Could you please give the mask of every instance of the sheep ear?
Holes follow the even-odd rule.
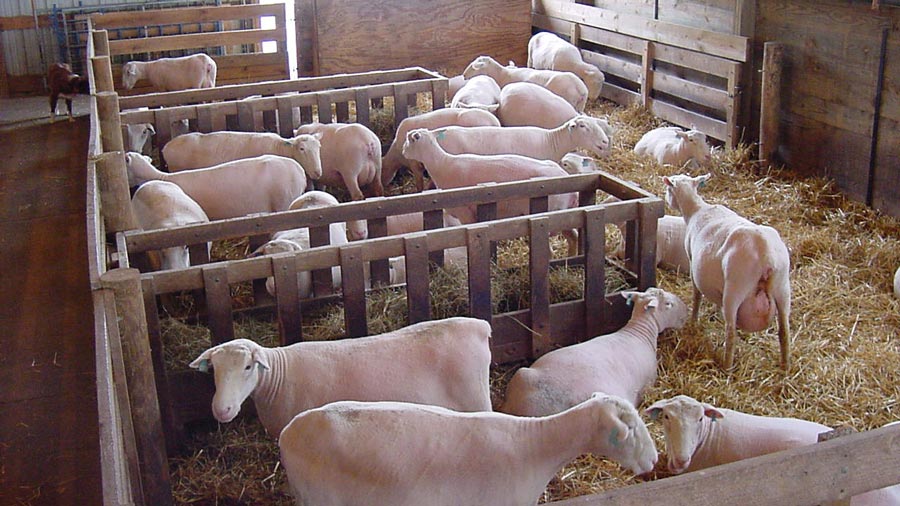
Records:
[[[680,139],[685,139],[688,137],[687,132],[683,131],[677,131],[676,133],[676,137]]]
[[[632,306],[634,297],[640,292],[630,291],[623,291],[619,293],[626,299],[626,303],[628,307]]]
[[[199,370],[201,372],[208,372],[210,360],[211,360],[211,354],[214,348],[210,348],[205,351],[196,359],[189,364],[190,368]]]
[[[711,419],[714,423],[718,418],[724,418],[724,414],[713,406],[704,403],[704,415]]]
[[[663,410],[661,407],[652,406],[648,408],[643,412],[653,421],[657,421],[659,417]]]
[[[629,427],[617,417],[614,421],[614,426],[610,431],[608,441],[611,446],[617,447],[624,443],[628,439],[630,432]]]
[[[663,176],[663,181],[665,186],[670,187],[674,187],[674,184],[668,176]]]
[[[706,174],[698,177],[698,188],[703,188],[706,184],[709,179],[711,179],[712,175],[712,174],[708,173]]]
[[[659,301],[658,297],[654,296],[652,296],[647,304],[646,308],[654,308],[658,307],[659,303]]]
[[[268,361],[264,354],[258,349],[254,349],[252,353],[252,358],[257,364],[260,371],[265,370],[269,370],[270,366]]]
[[[582,160],[582,167],[586,168],[590,166],[590,159],[586,158],[585,158],[583,159]]]

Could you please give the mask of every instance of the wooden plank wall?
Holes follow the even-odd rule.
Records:
[[[579,46],[585,60],[599,67],[608,77],[601,96],[621,104],[642,103],[652,110],[654,114],[672,123],[686,127],[693,126],[730,146],[735,146],[743,134],[743,90],[750,46],[748,38],[731,32],[741,31],[743,3],[731,1],[726,9],[722,2],[697,1],[698,7],[687,11],[701,13],[710,25],[694,22],[692,27],[670,2],[625,1],[621,5],[604,2],[586,5],[559,0],[532,0],[532,16],[534,28],[555,32]],[[723,31],[712,30],[715,25]],[[680,2],[688,6],[694,2]]]
[[[225,52],[221,55],[210,54],[218,64],[217,85],[265,81],[289,78],[289,73],[286,40],[286,14],[284,4],[236,6],[199,7],[153,10],[134,12],[117,12],[91,15],[93,29],[110,30],[110,52],[112,56],[124,55],[128,58],[141,59],[139,55],[148,54],[150,59],[159,58],[165,51],[200,50],[216,47]],[[258,27],[258,19],[263,16],[275,16],[277,28],[271,29],[252,28],[242,29],[234,22],[240,20],[254,20],[253,25]],[[154,35],[158,33],[170,33],[165,28],[178,25],[190,25],[189,33],[166,35]],[[135,88],[125,94],[141,94],[153,91],[147,81],[141,81]],[[261,44],[265,41],[277,41],[277,51],[273,53],[262,53]],[[113,66],[113,78],[118,87],[121,83],[121,62]],[[215,28],[218,22],[223,31],[197,32],[198,27]],[[249,51],[244,51],[242,47],[250,47]]]
[[[476,2],[448,2],[444,0],[424,0],[413,2],[402,0],[301,0],[296,3],[298,26],[298,45],[301,49],[301,70],[309,68],[318,75],[341,72],[353,72],[404,67],[415,65],[438,71],[446,75],[459,74],[477,55],[488,54],[503,62],[513,60],[521,65],[525,64],[531,23],[529,0],[480,0]],[[310,47],[311,40],[315,49],[312,55],[302,55],[303,47]],[[308,22],[310,10],[315,13],[313,23]]]
[[[785,46],[782,82],[781,143],[777,160],[802,174],[830,176],[850,198],[870,204],[895,216],[900,216],[900,181],[899,160],[900,132],[897,127],[900,120],[900,39],[897,32],[900,10],[886,7],[874,12],[869,3],[825,0],[814,4],[796,0],[759,0],[755,44],[760,47],[766,41],[780,41]],[[874,179],[870,180],[870,170],[874,171]]]

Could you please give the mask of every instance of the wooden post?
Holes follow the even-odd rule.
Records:
[[[779,144],[779,132],[781,99],[780,90],[784,49],[783,44],[776,42],[765,42],[764,47],[760,115],[759,152],[759,160],[769,165],[773,164],[773,158]]]
[[[100,127],[100,134],[103,151],[124,151],[124,146],[119,113],[119,100],[116,92],[98,92],[96,95],[98,112]]]
[[[108,33],[108,30],[93,30],[92,33],[94,48],[94,56],[110,56]]]
[[[100,278],[101,287],[114,291],[117,318],[122,344],[123,357],[138,451],[144,495],[147,504],[167,506],[173,504],[164,436],[152,363],[152,357],[147,334],[147,324],[139,271],[135,269],[123,269],[117,268],[104,273]]]
[[[4,49],[2,39],[0,36],[0,98],[9,98],[9,85],[4,54]]]
[[[641,94],[642,105],[649,108],[653,84],[653,71],[654,49],[654,43],[650,41],[645,41],[644,44],[642,58],[642,71]]]
[[[96,92],[110,92],[114,91],[114,84],[109,56],[98,56],[90,58],[94,76]]]
[[[101,209],[107,233],[112,234],[138,228],[131,204],[125,159],[122,151],[102,153],[97,161],[97,181],[100,197]]]
[[[818,433],[817,442],[822,442],[827,441],[851,434],[853,434],[857,432],[855,428],[851,426],[843,426],[827,432]],[[844,498],[822,504],[821,506],[850,506],[851,502],[851,495]]]

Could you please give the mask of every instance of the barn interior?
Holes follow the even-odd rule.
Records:
[[[756,333],[739,333],[735,369],[722,369],[724,322],[720,309],[704,299],[698,321],[659,335],[657,381],[644,394],[644,404],[683,393],[717,406],[756,414],[800,418],[855,432],[826,442],[679,476],[667,471],[662,453],[653,473],[637,477],[601,456],[582,456],[559,471],[538,501],[563,504],[631,504],[665,499],[680,504],[729,500],[744,504],[849,504],[849,496],[900,482],[900,427],[882,427],[900,418],[900,304],[892,284],[900,259],[900,173],[897,159],[900,2],[771,0],[558,0],[453,2],[390,0],[297,0],[286,2],[195,0],[122,2],[17,0],[0,4],[0,143],[9,157],[2,169],[4,324],[3,387],[0,391],[0,504],[293,504],[275,439],[259,423],[250,403],[233,423],[216,423],[210,410],[214,379],[187,366],[209,346],[241,337],[270,346],[380,334],[423,320],[469,315],[493,323],[492,402],[499,408],[509,377],[544,353],[619,329],[632,311],[619,292],[659,286],[691,304],[690,273],[655,267],[656,217],[678,213],[664,205],[664,175],[712,173],[702,197],[779,231],[790,252],[792,295],[792,365],[780,368],[777,325]],[[294,127],[313,122],[361,122],[377,134],[385,152],[403,119],[449,106],[449,81],[480,55],[525,66],[531,34],[543,31],[558,33],[607,76],[601,96],[587,105],[585,115],[606,119],[615,130],[610,155],[596,159],[602,173],[420,194],[405,173],[386,188],[386,197],[354,202],[338,191],[342,205],[324,212],[288,211],[153,231],[138,230],[131,215],[123,157],[123,125],[150,123],[156,132],[145,151],[156,164],[179,122],[198,132],[233,130],[293,135]],[[145,80],[129,91],[121,86],[124,62],[198,53],[210,54],[220,69],[215,89],[158,92]],[[703,131],[711,141],[713,159],[702,167],[662,165],[632,152],[643,133],[666,124]],[[91,80],[91,94],[75,97],[75,121],[48,118],[46,67],[60,61]],[[295,255],[247,258],[274,231],[309,226],[314,248]],[[315,297],[265,293],[265,278],[312,269]],[[172,245],[189,246],[193,267],[169,271],[149,269],[147,252]],[[369,240],[328,246],[328,224],[353,219],[368,220]],[[427,233],[386,236],[387,216],[423,211]],[[478,223],[446,228],[439,222],[443,208],[478,203]],[[530,199],[531,215],[497,220],[498,200]],[[577,191],[579,208],[549,211],[548,195]],[[582,232],[581,249],[571,257],[557,233],[571,227]],[[390,257],[406,255],[407,281],[390,282]],[[467,268],[445,264],[448,250],[466,248]],[[333,265],[350,274],[338,291],[326,280]],[[660,425],[646,419],[661,452],[664,448]],[[611,255],[619,244],[629,253],[624,260]],[[602,204],[610,194],[622,202]]]

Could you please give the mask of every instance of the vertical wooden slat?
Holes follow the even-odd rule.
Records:
[[[206,307],[208,318],[208,324],[212,337],[212,344],[216,345],[234,339],[234,332],[232,314],[232,301],[226,267],[219,265],[211,265],[202,268],[204,283],[204,292],[206,300]]]
[[[406,284],[409,324],[430,320],[430,294],[429,287],[427,239],[425,234],[411,236],[404,239],[404,244],[406,275]]]
[[[649,106],[653,87],[653,72],[654,50],[654,43],[650,41],[643,41],[642,62],[641,95],[642,105]]]
[[[440,209],[423,212],[423,230],[431,230],[443,228],[444,222],[444,211]],[[437,250],[429,253],[429,261],[438,266],[444,266],[444,250]]]
[[[311,106],[303,106],[299,108],[300,110],[300,124],[308,124],[313,122],[313,110]]]
[[[585,210],[585,222],[583,230],[585,254],[585,283],[584,290],[585,312],[585,340],[600,335],[603,324],[606,320],[607,305],[605,302],[606,288],[605,255],[605,207]]]
[[[157,395],[157,387],[152,368],[147,366],[153,363],[147,336],[147,324],[139,272],[135,269],[113,269],[101,275],[100,283],[103,288],[111,289],[115,294],[116,315],[122,342],[123,359],[140,463],[142,485],[147,503],[164,506],[173,504],[164,436]]]
[[[734,63],[729,71],[727,81],[727,88],[729,95],[725,106],[726,120],[726,135],[725,144],[727,148],[731,149],[735,147],[740,140],[739,119],[740,106],[742,101],[741,85],[742,77],[742,65]]]
[[[100,134],[103,151],[107,152],[112,151],[124,151],[124,146],[119,113],[119,102],[118,95],[114,92],[97,92],[96,98],[100,127]]]
[[[312,276],[313,292],[317,298],[334,293],[334,284],[331,267],[326,269],[317,269],[312,272]],[[330,229],[329,225],[319,225],[321,226],[309,227],[310,239],[310,247],[318,247],[330,244]]]
[[[491,253],[490,242],[488,234],[489,226],[484,225],[466,228],[467,239],[469,306],[469,312],[471,317],[482,319],[490,323],[492,319],[491,284]]]
[[[174,454],[177,449],[184,441],[185,434],[182,427],[177,421],[171,397],[171,390],[165,365],[164,350],[161,334],[156,292],[153,278],[146,278],[141,280],[143,297],[146,315],[148,336],[152,359],[161,416],[166,442],[167,454]]]
[[[202,107],[204,108],[198,108],[197,113],[197,128],[198,132],[205,133],[209,133],[214,131],[213,126],[212,112],[212,108]]]
[[[348,102],[339,102],[335,104],[335,109],[336,121],[340,123],[349,123],[349,106]]]
[[[390,271],[389,260],[387,258],[370,261],[370,271],[372,286],[379,284],[385,285],[390,283]],[[367,225],[370,238],[377,237],[383,237],[387,235],[387,228],[386,217],[367,220]]]
[[[446,103],[449,90],[449,85],[447,79],[437,79],[432,82],[432,110],[444,108]]]
[[[367,127],[371,127],[370,110],[370,104],[368,90],[364,88],[357,89],[355,102],[356,110],[356,122],[361,124]]]
[[[759,157],[761,161],[771,165],[779,143],[779,134],[781,99],[781,82],[784,48],[783,44],[776,42],[765,42],[764,47],[762,77],[761,104],[760,108]]]
[[[549,208],[549,197],[546,195],[543,196],[533,197],[529,200],[529,214],[535,214],[547,212]]]
[[[317,101],[318,122],[323,123],[332,123],[331,99],[327,93],[319,93],[316,95]]]
[[[292,253],[272,256],[272,262],[276,291],[276,302],[280,336],[282,345],[293,344],[302,340],[302,316],[298,286],[296,259]]]
[[[368,334],[364,277],[364,271],[362,259],[362,245],[356,244],[348,244],[340,248],[344,310],[345,322],[347,337],[360,337]]]
[[[5,51],[2,38],[0,36],[0,98],[9,98],[10,94],[9,81],[9,76],[7,72],[5,57]]]
[[[139,228],[131,204],[127,172],[124,155],[122,151],[102,153],[96,162],[97,174],[97,182],[104,223],[108,234]]]
[[[278,132],[277,111],[275,110],[262,110],[262,125],[263,131],[268,132]]]
[[[579,47],[581,31],[581,25],[578,23],[572,23],[569,34],[569,39],[571,44]]]
[[[200,265],[208,263],[210,262],[209,253],[209,246],[206,242],[202,243],[188,245],[188,249],[190,262],[191,265]]]
[[[546,353],[552,349],[550,321],[550,299],[549,276],[550,257],[549,228],[549,219],[545,217],[529,219],[529,252],[530,282],[531,286],[530,295],[531,330],[532,337],[531,358],[535,359]]]
[[[95,89],[96,92],[110,92],[114,91],[114,84],[109,56],[96,56],[89,59],[93,70]]]
[[[154,121],[156,133],[154,137],[157,146],[162,147],[171,139],[171,126],[172,122],[171,117],[171,110],[166,108],[163,108],[154,110]]]
[[[248,132],[254,132],[257,130],[255,125],[254,114],[254,110],[251,103],[244,101],[238,101],[236,105],[237,109],[238,126],[241,131]]]
[[[293,108],[290,99],[287,97],[276,97],[276,103],[278,119],[278,132],[281,136],[286,138],[293,137],[293,131],[295,127],[293,123]]]
[[[272,297],[268,292],[265,285],[265,279],[255,279],[251,282],[254,299],[254,302],[257,306],[266,304],[272,302]],[[248,237],[248,248],[251,252],[256,250],[267,242],[269,238],[269,234],[264,234],[262,235],[256,235]]]
[[[658,221],[663,215],[663,204],[661,200],[652,202],[639,202],[639,225],[640,231],[638,252],[639,258],[638,277],[638,290],[643,291],[656,285],[656,242]]]

